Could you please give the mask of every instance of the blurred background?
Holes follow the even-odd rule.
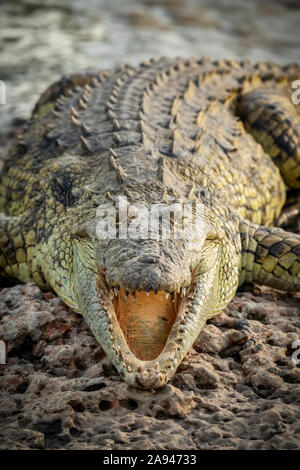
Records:
[[[126,62],[135,64],[152,56],[209,56],[215,58],[248,58],[255,61],[268,60],[284,63],[300,61],[300,0],[150,0],[1,0],[0,5],[0,80],[5,81],[7,89],[6,105],[0,105],[1,121],[1,133],[10,128],[14,118],[16,123],[28,117],[40,93],[52,82],[65,73],[89,69],[109,68]]]

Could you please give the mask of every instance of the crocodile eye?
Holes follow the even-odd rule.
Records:
[[[68,174],[64,174],[56,177],[53,181],[52,185],[52,189],[54,197],[62,204],[67,207],[71,207],[74,206],[80,197],[81,192],[75,185],[71,178]]]

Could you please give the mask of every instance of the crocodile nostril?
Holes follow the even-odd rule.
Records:
[[[111,261],[106,264],[105,276],[108,286],[121,286],[124,291],[159,291],[172,292],[183,286],[191,285],[191,275],[189,266],[182,253],[173,250],[167,245],[158,253],[156,247],[148,246],[130,246],[130,251],[125,251],[126,245],[112,245]]]
[[[140,256],[137,260],[138,262],[147,264],[151,264],[158,263],[159,261],[159,257],[151,256]]]

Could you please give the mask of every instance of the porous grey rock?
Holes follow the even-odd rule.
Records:
[[[292,362],[293,342],[300,337],[299,295],[288,295],[265,288],[255,288],[253,292],[240,292],[222,314],[211,320],[202,331],[188,357],[183,361],[171,382],[160,390],[146,391],[131,388],[121,380],[92,335],[81,316],[71,311],[52,293],[43,293],[33,284],[2,288],[0,298],[0,334],[6,342],[8,352],[7,365],[0,365],[0,446],[4,449],[293,449],[300,448],[299,368]]]

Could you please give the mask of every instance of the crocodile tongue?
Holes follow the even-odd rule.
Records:
[[[114,307],[118,320],[131,351],[141,360],[151,360],[156,358],[160,353],[164,347],[176,317],[175,299],[173,302],[170,294],[168,297],[164,291],[159,291],[155,294],[154,292],[137,291],[134,296],[130,294],[126,296],[122,288],[114,302]]]

